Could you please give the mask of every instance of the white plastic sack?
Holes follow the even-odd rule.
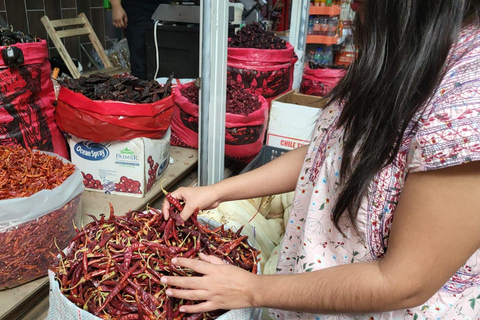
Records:
[[[0,201],[0,232],[4,232],[8,229],[36,219],[48,213],[59,209],[68,202],[84,191],[83,178],[79,169],[77,167],[73,174],[66,179],[62,184],[52,189],[44,189],[28,197],[8,199]],[[53,157],[57,157],[65,163],[71,163],[57,154],[41,151],[44,153]]]
[[[50,288],[49,299],[49,311],[46,320],[102,320],[102,319],[78,307],[61,293],[59,284],[55,277],[55,273],[50,270],[48,272]],[[229,311],[217,318],[219,320],[257,320],[261,319],[262,309],[256,308],[247,308],[245,309],[237,309]],[[198,220],[204,224],[214,228],[221,225],[217,222],[199,217]],[[260,267],[258,271],[260,274]]]

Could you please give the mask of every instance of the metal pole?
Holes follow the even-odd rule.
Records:
[[[294,46],[296,54],[298,55],[299,61],[295,64],[294,71],[294,80],[292,88],[294,89],[298,89],[300,85],[302,74],[303,76],[303,63],[306,47],[306,37],[308,29],[309,6],[310,4],[308,0],[299,0],[297,1],[293,1],[292,4],[291,18],[290,29],[289,41],[292,46]]]
[[[224,179],[225,130],[226,90],[227,56],[228,26],[228,7],[229,1],[219,0],[201,0],[200,39],[201,48],[200,69],[201,81],[199,113],[199,145],[198,184],[202,186],[212,184]]]

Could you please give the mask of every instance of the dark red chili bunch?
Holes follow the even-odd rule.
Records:
[[[226,107],[226,113],[248,115],[253,112],[261,108],[261,103],[257,95],[253,94],[244,88],[241,83],[234,80],[230,77],[227,78]],[[180,90],[183,96],[187,98],[191,102],[198,105],[199,89],[195,84],[191,84],[184,87]]]
[[[153,208],[146,212],[131,211],[122,216],[115,216],[112,205],[110,205],[110,215],[107,220],[104,215],[88,224],[71,240],[67,254],[61,253],[61,257],[52,268],[60,284],[61,291],[67,298],[78,306],[101,318],[118,320],[135,319],[145,320],[150,319],[214,319],[225,311],[195,314],[184,314],[179,311],[180,306],[197,302],[166,297],[166,286],[159,281],[163,275],[191,276],[199,275],[190,270],[178,267],[171,263],[172,258],[179,257],[197,259],[200,252],[221,257],[224,261],[243,268],[253,273],[257,273],[258,251],[248,244],[247,237],[240,235],[241,230],[235,231],[225,229],[223,225],[213,230],[197,222],[198,209],[186,222],[182,220],[179,214],[184,205],[167,193],[167,199],[171,201],[170,218],[165,221],[162,213]]]
[[[246,116],[257,110],[261,108],[261,102],[257,96],[244,89],[242,85],[236,81],[228,77],[227,82],[227,96],[226,111],[227,113],[244,115]]]
[[[235,36],[231,37],[228,43],[228,47],[237,48],[243,48],[266,49],[286,49],[286,41],[275,35],[273,32],[264,30],[263,26],[257,22],[252,22],[252,23],[242,28],[237,32]]]
[[[199,103],[199,90],[198,86],[193,83],[192,84],[184,86],[180,89],[181,94],[185,97],[192,103],[198,105]]]
[[[28,197],[43,189],[52,189],[62,184],[75,170],[75,166],[69,163],[64,163],[60,158],[19,146],[0,146],[0,200],[23,197]]]

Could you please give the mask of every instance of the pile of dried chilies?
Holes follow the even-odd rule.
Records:
[[[246,116],[261,108],[261,103],[258,96],[245,89],[242,84],[234,80],[230,77],[227,78],[226,103],[226,112],[232,114],[237,114]],[[181,94],[191,102],[194,104],[198,104],[199,94],[199,89],[195,83],[185,86],[180,89]]]
[[[24,148],[20,146],[0,146],[0,200],[23,197],[28,197],[43,189],[52,189],[62,184],[75,170],[75,166],[69,163],[65,163],[57,157],[34,151],[28,148]]]
[[[257,22],[252,22],[252,23],[242,28],[232,37],[230,39],[228,43],[228,47],[237,48],[243,48],[266,49],[286,49],[286,41],[275,35],[273,32],[264,30],[263,26]]]
[[[80,194],[58,209],[43,215],[34,220],[26,222],[14,227],[9,227],[8,223],[2,226],[0,234],[0,289],[11,288],[47,274],[48,266],[55,260],[51,253],[56,251],[56,245],[65,246],[75,234],[73,223],[77,216],[80,199]],[[74,165],[63,162],[60,158],[19,146],[0,146],[0,202],[15,198],[27,198],[42,190],[58,187],[70,176],[74,173],[75,169]],[[21,205],[19,201],[19,219],[22,217]]]
[[[105,74],[99,73],[88,77],[81,77],[77,79],[66,79],[59,81],[61,85],[75,92],[81,93],[91,100],[109,100],[136,103],[150,103],[158,101],[171,95],[173,75],[172,74],[163,86],[154,80],[150,81],[140,79],[128,74],[111,76]]]
[[[184,314],[179,311],[180,305],[191,304],[196,302],[166,297],[166,286],[160,282],[161,275],[193,276],[198,275],[191,270],[177,267],[171,263],[173,257],[183,257],[197,259],[200,252],[221,257],[225,261],[243,268],[253,273],[257,272],[257,262],[258,251],[248,244],[247,237],[240,235],[241,230],[235,231],[224,229],[223,225],[215,229],[211,230],[197,221],[197,211],[184,223],[179,214],[183,205],[167,193],[167,198],[172,204],[169,219],[165,221],[160,211],[152,208],[147,212],[130,211],[125,216],[116,216],[111,205],[109,219],[102,216],[85,226],[71,241],[66,254],[62,253],[59,259],[52,268],[60,285],[61,292],[76,305],[103,319],[168,319],[214,319],[226,311],[194,314]]]
[[[47,275],[48,267],[55,261],[55,257],[51,254],[58,251],[57,247],[64,247],[68,244],[70,239],[75,236],[74,223],[79,223],[80,217],[78,209],[80,204],[81,194],[71,200],[62,207],[42,216],[35,220],[24,223],[16,227],[0,233],[0,290],[12,288],[43,276]]]

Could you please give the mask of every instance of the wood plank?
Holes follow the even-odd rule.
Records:
[[[81,76],[77,68],[65,47],[63,43],[57,35],[56,31],[53,27],[49,18],[45,15],[40,19],[45,27],[50,38],[54,44],[70,72],[73,78],[77,79]]]
[[[80,18],[76,17],[78,18],[73,18],[54,20],[50,20],[52,27],[55,28],[70,26],[80,25],[84,25],[84,22],[82,18]]]
[[[141,210],[145,209],[146,205],[152,203],[162,195],[159,181],[157,181],[145,198],[137,198],[115,195],[110,195],[99,192],[89,191],[85,191],[82,196],[82,210],[84,223],[89,223],[92,219],[84,214],[92,214],[99,217],[101,213],[109,213],[109,200],[113,205],[117,214],[125,213],[129,210]],[[48,277],[42,277],[26,284],[10,289],[0,291],[0,320],[33,319],[28,317],[12,318],[12,315],[22,315],[32,309],[33,302],[40,303],[44,297],[40,294],[48,282]],[[167,190],[171,188],[186,175],[197,167],[198,157],[198,150],[172,146],[170,150],[170,156],[175,160],[169,166],[160,180],[164,179],[163,185]],[[42,295],[48,294],[48,291]]]
[[[64,38],[77,36],[84,35],[89,35],[91,34],[91,30],[90,29],[86,27],[81,27],[83,28],[79,28],[64,30],[60,30],[56,31],[56,35],[60,38]]]
[[[114,67],[110,60],[106,54],[104,49],[103,46],[99,40],[90,23],[83,12],[79,14],[79,17],[83,18],[85,22],[85,26],[91,31],[88,36],[92,43],[100,58],[103,63],[105,68],[110,68]]]

